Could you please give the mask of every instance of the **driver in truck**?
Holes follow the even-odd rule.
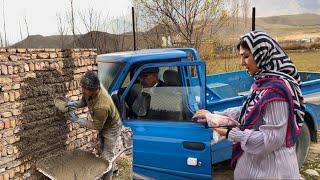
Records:
[[[142,71],[140,75],[139,74],[139,79],[140,83],[144,89],[145,88],[158,87],[166,86],[164,82],[161,79],[160,81],[158,76],[159,70],[159,68],[155,67],[151,68],[148,68]]]
[[[101,140],[102,158],[103,158],[109,161],[115,156],[114,152],[116,144],[121,132],[121,120],[118,111],[113,102],[109,94],[105,89],[100,87],[100,82],[96,73],[92,71],[89,71],[85,73],[80,82],[83,94],[82,98],[78,101],[73,102],[71,101],[68,102],[68,107],[75,108],[79,108],[87,106],[89,110],[92,121],[83,118],[79,118],[75,113],[70,113],[70,121],[78,123],[82,127],[98,130]],[[112,179],[112,175],[113,171],[111,171],[105,175],[104,179]],[[115,163],[113,168],[115,171]]]

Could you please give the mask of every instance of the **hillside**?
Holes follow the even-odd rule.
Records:
[[[275,24],[291,26],[309,26],[320,25],[320,15],[314,14],[299,14],[295,15],[285,15],[279,16],[265,17],[257,18],[257,24]]]
[[[12,47],[44,48],[71,48],[75,43],[75,47],[82,48],[91,48],[96,47],[100,53],[119,51],[132,50],[133,42],[132,33],[129,32],[124,34],[117,35],[104,32],[95,31],[80,35],[75,36],[75,42],[73,42],[73,35],[67,35],[63,36],[57,35],[49,36],[33,35],[11,46]],[[298,14],[294,15],[288,15],[265,17],[256,18],[256,29],[263,30],[281,41],[302,39],[309,38],[316,38],[320,37],[320,15],[314,14]],[[218,31],[218,36],[214,36],[216,40],[220,40],[227,41],[232,41],[237,40],[239,36],[251,29],[251,19],[247,20],[248,24],[245,28],[244,24],[244,20],[240,18],[231,20]],[[164,28],[160,26],[157,26],[148,31],[137,33],[137,40],[138,48],[153,48],[161,46],[161,34],[165,33]],[[213,29],[215,28],[213,24]]]
[[[20,47],[39,48],[55,48],[64,46],[64,48],[70,48],[72,44],[73,40],[73,36],[71,35],[66,35],[62,36],[58,35],[47,36],[37,35],[30,35],[25,39],[12,45],[11,47],[16,47],[14,48]],[[63,41],[63,45],[62,43]]]
[[[276,37],[279,41],[296,40],[315,38],[320,38],[320,15],[314,14],[299,14],[297,15],[290,15],[276,16],[270,17],[258,18],[256,24],[258,29],[261,29],[266,31],[270,34]]]
[[[305,39],[316,38],[320,38],[320,15],[314,14],[298,14],[294,15],[286,15],[278,16],[264,17],[256,18],[256,30],[261,30],[265,31],[276,39],[280,41],[292,41]],[[219,40],[228,43],[233,43],[238,40],[240,36],[247,32],[251,30],[251,18],[247,19],[247,23],[245,27],[244,19],[240,18],[236,19],[231,19],[219,32],[219,37],[223,37]]]

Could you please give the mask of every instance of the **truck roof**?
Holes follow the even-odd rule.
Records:
[[[135,51],[118,52],[116,53],[102,54],[97,56],[97,61],[100,62],[117,62],[134,63],[147,60],[150,61],[157,61],[160,59],[168,59],[181,58],[185,58],[188,56],[187,55],[184,51],[171,48],[168,48],[164,49],[147,49]]]

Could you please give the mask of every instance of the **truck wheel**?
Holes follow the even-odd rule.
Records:
[[[302,166],[307,157],[310,145],[310,132],[308,126],[306,122],[304,122],[302,127],[301,132],[296,143],[296,150],[297,158],[299,166],[300,167]]]

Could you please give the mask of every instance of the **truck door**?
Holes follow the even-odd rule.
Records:
[[[178,62],[174,63],[147,64],[140,67],[135,73],[127,88],[123,93],[120,99],[122,115],[124,125],[130,127],[133,133],[133,171],[144,176],[159,179],[211,179],[211,151],[210,147],[211,135],[211,130],[204,127],[204,125],[198,124],[192,121],[191,117],[197,110],[205,108],[205,67],[203,62]],[[158,68],[158,74],[159,82],[152,87],[143,87],[139,81],[141,72],[149,68]]]

